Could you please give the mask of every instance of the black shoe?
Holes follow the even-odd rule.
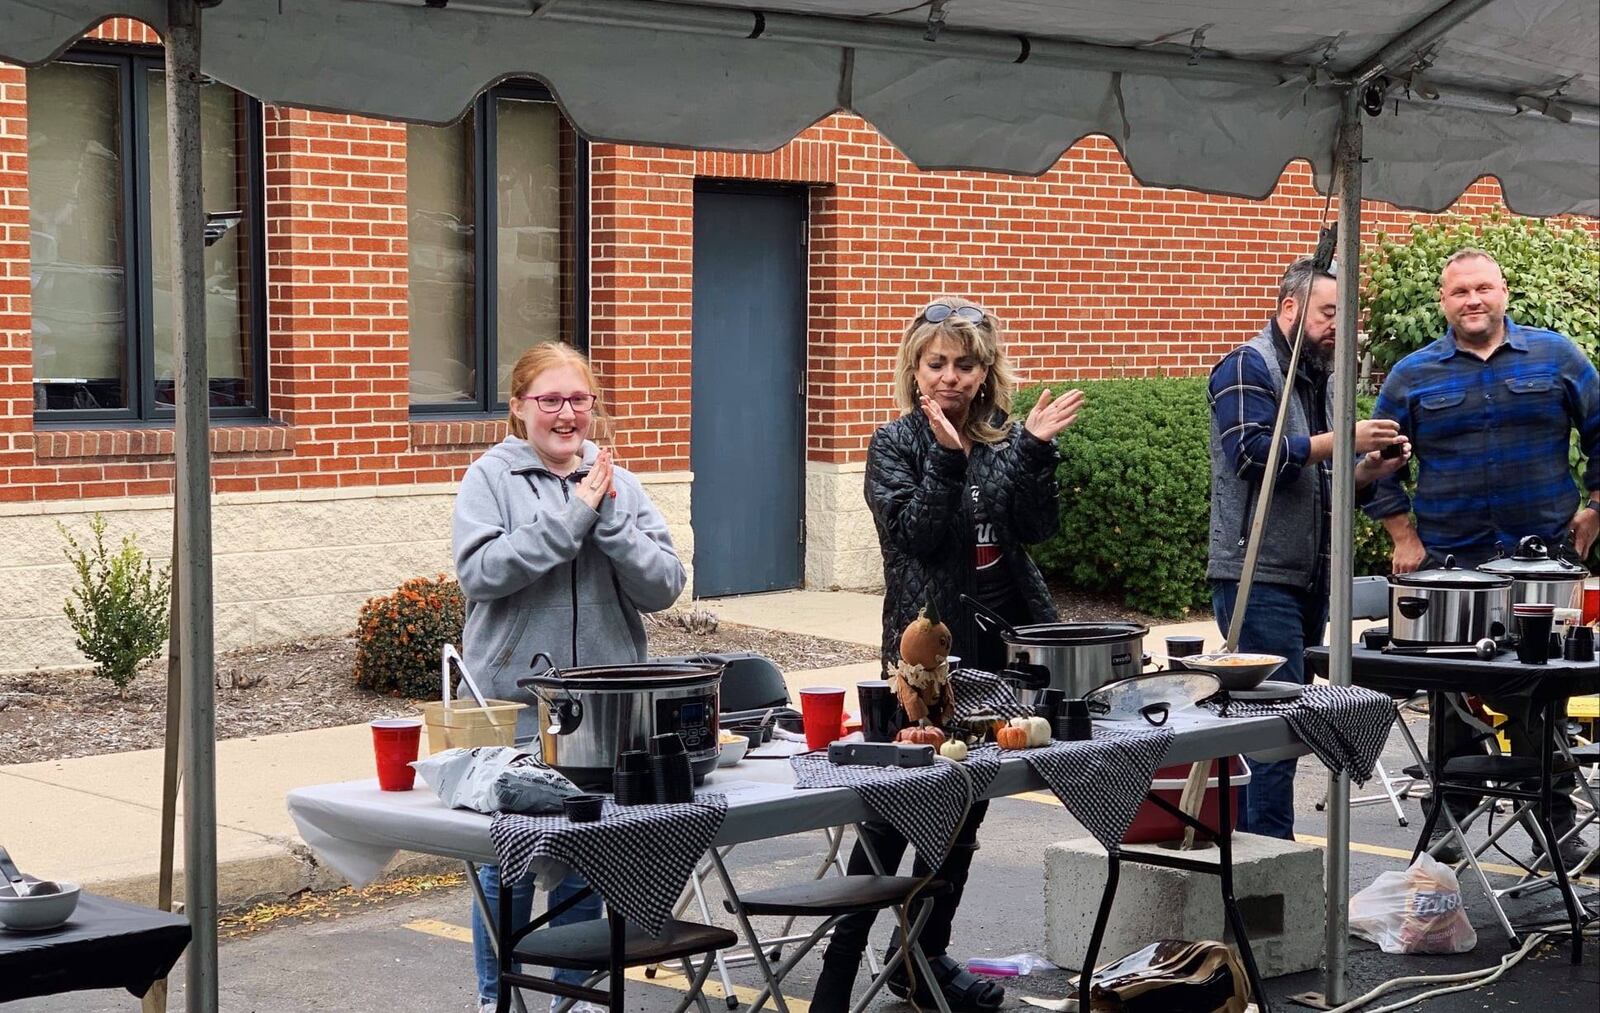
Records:
[[[1436,833],[1431,837],[1425,851],[1430,854],[1438,861],[1447,865],[1455,865],[1465,860],[1466,854],[1459,837],[1452,830],[1441,833]]]
[[[1004,1003],[1005,993],[1003,988],[992,980],[974,975],[946,954],[928,958],[940,988],[953,1013],[993,1013]],[[885,986],[890,993],[904,1001],[911,993],[904,963],[889,978]],[[928,984],[918,972],[914,1000],[917,1006],[932,1008],[936,1007]],[[894,956],[892,949],[886,956],[886,961]]]
[[[1579,836],[1574,835],[1558,845],[1558,853],[1563,866],[1574,873],[1580,873],[1584,870],[1579,865],[1585,865],[1590,851],[1590,846]],[[1542,837],[1534,834],[1532,842],[1532,854],[1535,862],[1543,862],[1546,853]],[[1555,832],[1558,839],[1567,831],[1558,828]]]

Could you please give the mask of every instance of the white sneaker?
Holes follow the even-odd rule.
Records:
[[[578,1001],[569,1008],[568,1013],[607,1013],[604,1007],[585,1001]],[[549,1007],[553,1013],[557,1010],[562,1000],[553,998]]]

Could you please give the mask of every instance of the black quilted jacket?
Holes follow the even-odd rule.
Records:
[[[1032,622],[1056,622],[1057,615],[1042,578],[1022,546],[1046,540],[1058,530],[1059,512],[1055,470],[1060,456],[1055,446],[1028,434],[1020,423],[1013,424],[1009,441],[997,445],[975,444],[969,456],[938,445],[925,417],[912,413],[878,428],[870,443],[864,492],[875,521],[884,563],[885,585],[882,656],[886,668],[897,664],[900,634],[932,595],[953,636],[955,653],[977,633],[969,609],[959,602],[960,593],[974,594],[976,586],[974,512],[980,504],[995,527],[1004,560],[1021,589]]]

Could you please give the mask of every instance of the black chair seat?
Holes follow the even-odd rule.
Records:
[[[1600,765],[1600,743],[1592,743],[1587,745],[1575,747],[1570,750],[1574,761],[1581,766],[1593,766]]]
[[[1537,780],[1540,775],[1540,761],[1536,758],[1496,755],[1474,755],[1448,759],[1445,763],[1443,773],[1446,779],[1484,780],[1502,782],[1515,782]],[[1557,774],[1569,772],[1576,769],[1576,765],[1558,756],[1553,765],[1553,772]]]
[[[585,970],[602,970],[610,966],[610,925],[607,919],[602,918],[533,931],[515,946],[514,953],[518,961],[555,968]],[[626,927],[624,966],[631,967],[660,963],[731,947],[738,943],[738,938],[733,932],[719,927],[670,919],[659,936],[651,936],[631,923]]]
[[[748,915],[814,916],[825,917],[879,910],[901,903],[921,880],[914,877],[868,875],[835,876],[758,891],[742,893],[740,898]],[[918,896],[929,896],[946,891],[949,885],[935,879]],[[732,913],[734,909],[730,901],[724,901],[725,907]]]
[[[1413,764],[1404,768],[1402,772],[1405,776],[1417,781],[1425,781],[1428,777],[1428,771],[1420,764]]]

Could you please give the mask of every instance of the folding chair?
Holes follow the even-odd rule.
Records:
[[[701,991],[713,962],[706,958],[696,973],[689,958],[736,944],[739,938],[727,929],[669,918],[659,935],[650,936],[613,911],[606,918],[547,928],[548,921],[569,909],[593,890],[589,887],[516,930],[511,925],[511,890],[502,890],[499,915],[500,967],[497,1013],[508,1013],[515,990],[527,989],[564,998],[561,1009],[569,1008],[572,1001],[583,1000],[622,1012],[625,969],[674,961],[680,963],[689,982],[688,992],[673,1013],[682,1013],[694,1002],[702,1013],[711,1013]],[[581,986],[529,975],[515,968],[519,963],[592,972]],[[605,991],[595,987],[603,977],[608,980]]]
[[[871,862],[873,873],[823,878],[739,895],[720,856],[713,852],[711,857],[726,893],[725,906],[735,917],[765,984],[750,1006],[751,1013],[758,1013],[770,997],[780,1013],[790,1013],[781,990],[782,981],[840,920],[851,915],[895,909],[905,930],[903,944],[872,979],[861,999],[852,1008],[851,1013],[861,1013],[910,954],[920,980],[932,982],[937,978],[918,940],[935,898],[948,887],[936,879],[936,868],[923,877],[887,875],[858,826],[857,834]],[[774,968],[750,919],[759,916],[793,918],[818,917],[821,922]],[[965,814],[974,802],[974,792],[970,773],[959,764],[952,764],[966,782]],[[930,989],[939,1013],[950,1013],[948,1002],[938,987]]]

